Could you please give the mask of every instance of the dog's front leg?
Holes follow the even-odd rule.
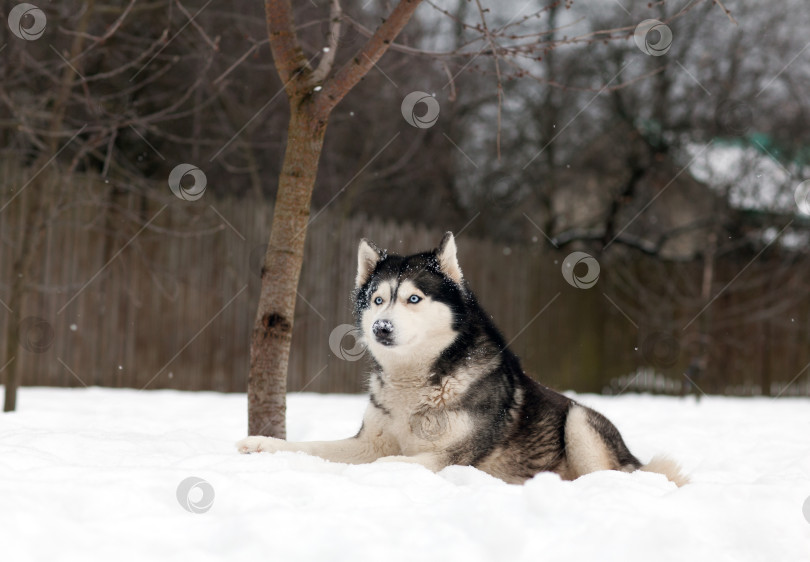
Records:
[[[400,450],[398,443],[385,431],[384,420],[379,409],[370,405],[364,416],[363,425],[356,437],[335,441],[291,442],[275,438],[260,436],[251,436],[237,442],[237,449],[242,453],[287,451],[296,452],[302,452],[320,457],[331,461],[352,464],[370,463],[382,457],[399,454]]]
[[[270,437],[258,436],[250,436],[238,442],[237,447],[240,453],[289,451],[294,452],[302,452],[317,456],[335,462],[354,464],[371,463],[382,455],[375,447],[374,443],[359,437],[354,437],[342,440],[334,441],[292,442]]]

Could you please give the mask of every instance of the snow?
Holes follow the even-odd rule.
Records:
[[[632,451],[643,460],[663,451],[681,462],[694,482],[679,489],[657,474],[600,472],[566,483],[553,474],[541,474],[522,486],[508,485],[470,467],[450,467],[436,474],[416,465],[394,463],[348,466],[296,453],[238,455],[233,447],[247,427],[245,395],[132,390],[23,388],[20,392],[17,413],[0,415],[0,558],[5,561],[51,560],[169,560],[201,562],[211,560],[315,560],[614,561],[810,561],[810,524],[801,512],[810,490],[810,399],[675,398],[629,395],[614,397],[583,395],[577,398],[603,412],[619,427]],[[292,394],[288,404],[288,433],[292,440],[337,439],[356,433],[366,401],[362,396]],[[194,514],[181,507],[176,496],[179,484],[191,476],[209,483],[214,499],[201,497],[202,487],[190,491],[191,503],[211,503],[210,509]]]
[[[715,143],[708,147],[697,143],[693,143],[688,146],[688,153],[693,159],[690,166],[690,171],[697,180],[710,185],[721,193],[728,189],[729,203],[733,208],[764,210],[795,213],[801,212],[794,197],[796,188],[800,182],[794,179],[794,174],[788,170],[771,155],[753,147],[719,143]]]

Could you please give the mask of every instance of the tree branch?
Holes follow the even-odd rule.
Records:
[[[297,37],[291,4],[291,0],[265,0],[268,36],[276,69],[287,93],[290,98],[296,97],[299,89],[300,80],[306,82],[312,70],[304,54]]]
[[[378,28],[360,52],[342,66],[334,76],[325,82],[318,102],[321,110],[327,114],[370,70],[388,49],[391,44],[410,19],[412,15],[422,0],[400,0],[390,15]]]
[[[340,0],[331,0],[329,31],[327,38],[327,46],[317,67],[311,75],[308,81],[308,86],[314,86],[323,82],[332,70],[337,50],[340,35],[342,12],[340,4]]]

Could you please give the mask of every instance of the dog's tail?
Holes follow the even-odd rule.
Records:
[[[640,468],[643,471],[663,474],[668,479],[680,487],[690,482],[689,478],[683,474],[681,467],[674,461],[666,456],[657,455],[652,458],[650,462]]]

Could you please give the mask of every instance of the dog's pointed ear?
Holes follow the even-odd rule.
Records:
[[[435,253],[441,271],[458,285],[463,286],[463,279],[462,272],[458,264],[457,255],[457,247],[452,232],[447,232],[442,239]]]
[[[383,253],[371,242],[364,238],[360,242],[358,250],[358,269],[356,279],[356,287],[358,288],[364,285],[368,280],[376,267],[377,263],[383,258]]]

